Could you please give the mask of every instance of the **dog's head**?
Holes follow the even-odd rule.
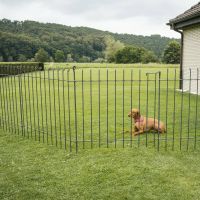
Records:
[[[136,119],[140,117],[140,113],[139,109],[134,108],[129,112],[128,117],[130,117]]]

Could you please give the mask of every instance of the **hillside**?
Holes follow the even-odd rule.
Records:
[[[104,52],[106,47],[105,37],[110,36],[116,40],[120,41],[126,45],[132,45],[145,48],[151,51],[160,59],[163,53],[163,51],[168,42],[173,39],[159,36],[161,35],[144,36],[140,36],[128,34],[117,34],[105,31],[84,27],[74,27],[57,24],[45,23],[41,23],[33,21],[13,21],[6,19],[2,19],[0,22],[0,61],[18,61],[28,60],[32,59],[39,48],[44,48],[49,54],[52,60],[54,57],[56,50],[60,50],[63,51],[66,58],[71,58],[75,61],[80,62],[89,61],[93,61],[99,58],[105,58]]]
[[[166,46],[172,39],[167,37],[163,37],[159,35],[144,36],[140,35],[124,34],[112,34],[115,39],[119,40],[125,44],[131,45],[135,45],[139,47],[143,47],[151,51],[153,51],[158,58],[161,58],[164,50]],[[177,41],[180,41],[176,39],[174,39]]]

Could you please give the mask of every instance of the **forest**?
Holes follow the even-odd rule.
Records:
[[[73,27],[64,25],[49,23],[41,23],[34,21],[12,21],[8,19],[2,19],[0,22],[0,62],[25,61],[73,62],[105,62],[128,63],[143,62],[141,63],[155,62],[159,62],[163,60],[164,51],[168,44],[173,41],[179,43],[179,40],[160,36],[161,35],[142,36],[127,34],[118,34],[86,27]],[[125,54],[131,57],[136,54],[140,56],[135,59],[131,59],[123,58]]]

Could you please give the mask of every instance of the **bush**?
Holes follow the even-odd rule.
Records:
[[[1,63],[0,64],[0,74],[7,75],[15,75],[23,73],[26,73],[34,71],[43,71],[44,69],[44,65],[43,63],[33,62],[3,62]]]
[[[145,63],[153,62],[157,61],[156,56],[150,51],[145,50],[147,49],[141,48],[136,47],[128,46],[118,51],[117,52],[115,55],[115,62],[118,63],[142,63],[140,62]]]
[[[55,54],[55,62],[64,62],[65,60],[64,52],[60,50],[57,50]]]
[[[174,41],[173,41],[169,43],[168,44],[166,48],[165,48],[163,57],[163,61],[168,64],[176,64],[180,63],[180,54],[181,56],[180,48],[180,44],[178,42]]]
[[[94,60],[94,63],[105,63],[107,61],[103,58],[96,58],[98,59]]]
[[[35,55],[35,61],[38,62],[48,62],[49,61],[49,57],[48,52],[41,48],[42,49],[39,49]]]

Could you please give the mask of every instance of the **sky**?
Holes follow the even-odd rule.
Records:
[[[116,33],[125,33],[139,35],[146,35],[159,34],[163,36],[180,38],[180,34],[170,29],[166,24],[171,19],[182,13],[198,2],[198,0],[0,0],[0,19],[6,18],[8,19],[21,21],[24,20],[32,20],[42,22],[57,23],[72,26],[84,26],[109,31]]]

